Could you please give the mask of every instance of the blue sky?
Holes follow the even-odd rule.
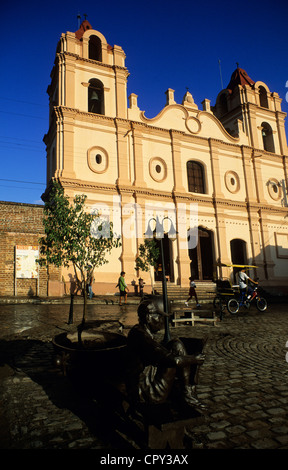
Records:
[[[138,94],[138,105],[150,118],[158,114],[165,104],[165,91],[169,88],[175,89],[175,98],[180,104],[188,86],[199,109],[204,98],[209,98],[212,106],[222,88],[219,67],[219,59],[224,89],[228,84],[232,73],[238,63],[254,81],[260,80],[266,83],[271,91],[277,92],[282,99],[282,110],[288,113],[288,103],[285,96],[288,91],[288,4],[283,0],[246,2],[216,1],[208,0],[204,2],[183,0],[174,1],[150,0],[143,2],[110,0],[106,2],[64,0],[41,3],[32,1],[24,2],[18,0],[1,5],[1,22],[0,127],[0,201],[11,201],[36,204],[41,203],[41,195],[45,189],[46,177],[46,156],[43,138],[48,129],[48,99],[47,90],[54,61],[57,43],[62,32],[78,30],[77,14],[86,15],[93,28],[103,33],[109,44],[122,46],[126,54],[126,65],[130,73],[128,81],[128,96],[132,93]]]

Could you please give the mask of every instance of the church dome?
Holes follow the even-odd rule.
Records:
[[[85,19],[81,24],[79,29],[75,32],[75,35],[77,39],[81,39],[86,30],[93,29],[90,23]]]
[[[256,83],[250,78],[245,70],[241,68],[237,67],[237,69],[232,73],[230,81],[227,87],[227,89],[231,92],[233,92],[234,88],[239,85],[244,86],[244,85],[248,85],[251,87]]]

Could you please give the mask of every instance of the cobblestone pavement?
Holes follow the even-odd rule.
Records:
[[[260,313],[252,307],[249,312],[243,311],[234,316],[225,313],[222,321],[215,326],[181,326],[171,329],[172,335],[202,338],[208,336],[205,347],[206,359],[201,367],[197,389],[199,399],[208,406],[208,411],[201,423],[186,429],[185,445],[187,449],[288,449],[288,363],[286,359],[288,335],[288,312],[285,304],[272,304],[266,313]],[[129,445],[116,436],[107,417],[86,390],[82,390],[61,374],[53,362],[53,347],[50,341],[56,334],[73,329],[81,317],[81,305],[74,305],[74,326],[67,325],[69,305],[1,304],[0,312],[0,449],[107,449],[124,448]],[[136,322],[136,304],[131,304],[121,308],[117,305],[102,305],[91,303],[88,308],[88,319],[105,321],[104,328],[118,330],[118,319],[125,326],[124,333]]]

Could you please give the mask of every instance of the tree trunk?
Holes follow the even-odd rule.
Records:
[[[152,272],[152,267],[150,264],[150,270],[149,268],[150,273],[151,285],[152,291],[153,296],[154,294],[154,284]]]
[[[82,345],[82,331],[83,331],[86,319],[87,305],[86,283],[84,280],[82,284],[83,303],[83,312],[82,321],[80,325],[78,327],[78,341],[79,345]]]
[[[82,290],[84,298],[83,310],[82,325],[84,325],[86,320],[87,306],[87,297],[86,288],[86,284],[84,281],[84,286]]]
[[[71,293],[70,306],[69,315],[68,324],[73,324],[73,312],[74,308],[73,307],[74,295],[75,294]]]

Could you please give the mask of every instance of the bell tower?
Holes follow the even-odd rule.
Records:
[[[125,54],[120,46],[110,46],[102,33],[93,29],[86,18],[76,32],[67,32],[62,34],[57,46],[54,64],[51,74],[51,82],[47,90],[49,97],[49,129],[44,138],[47,151],[47,186],[52,178],[76,180],[85,178],[76,166],[83,168],[84,158],[89,153],[89,149],[98,141],[96,128],[106,125],[114,119],[127,119],[127,78],[129,74],[125,66]],[[84,133],[84,127],[89,128],[89,132]]]
[[[278,93],[271,92],[266,84],[261,81],[255,81],[250,78],[245,70],[240,68],[237,63],[237,68],[233,73],[227,88],[222,90],[217,96],[216,103],[213,109],[214,114],[221,122],[227,131],[233,136],[238,136],[240,131],[244,132],[248,137],[249,145],[253,148],[276,154],[287,154],[287,145],[284,121],[286,114],[281,109],[281,100]]]

